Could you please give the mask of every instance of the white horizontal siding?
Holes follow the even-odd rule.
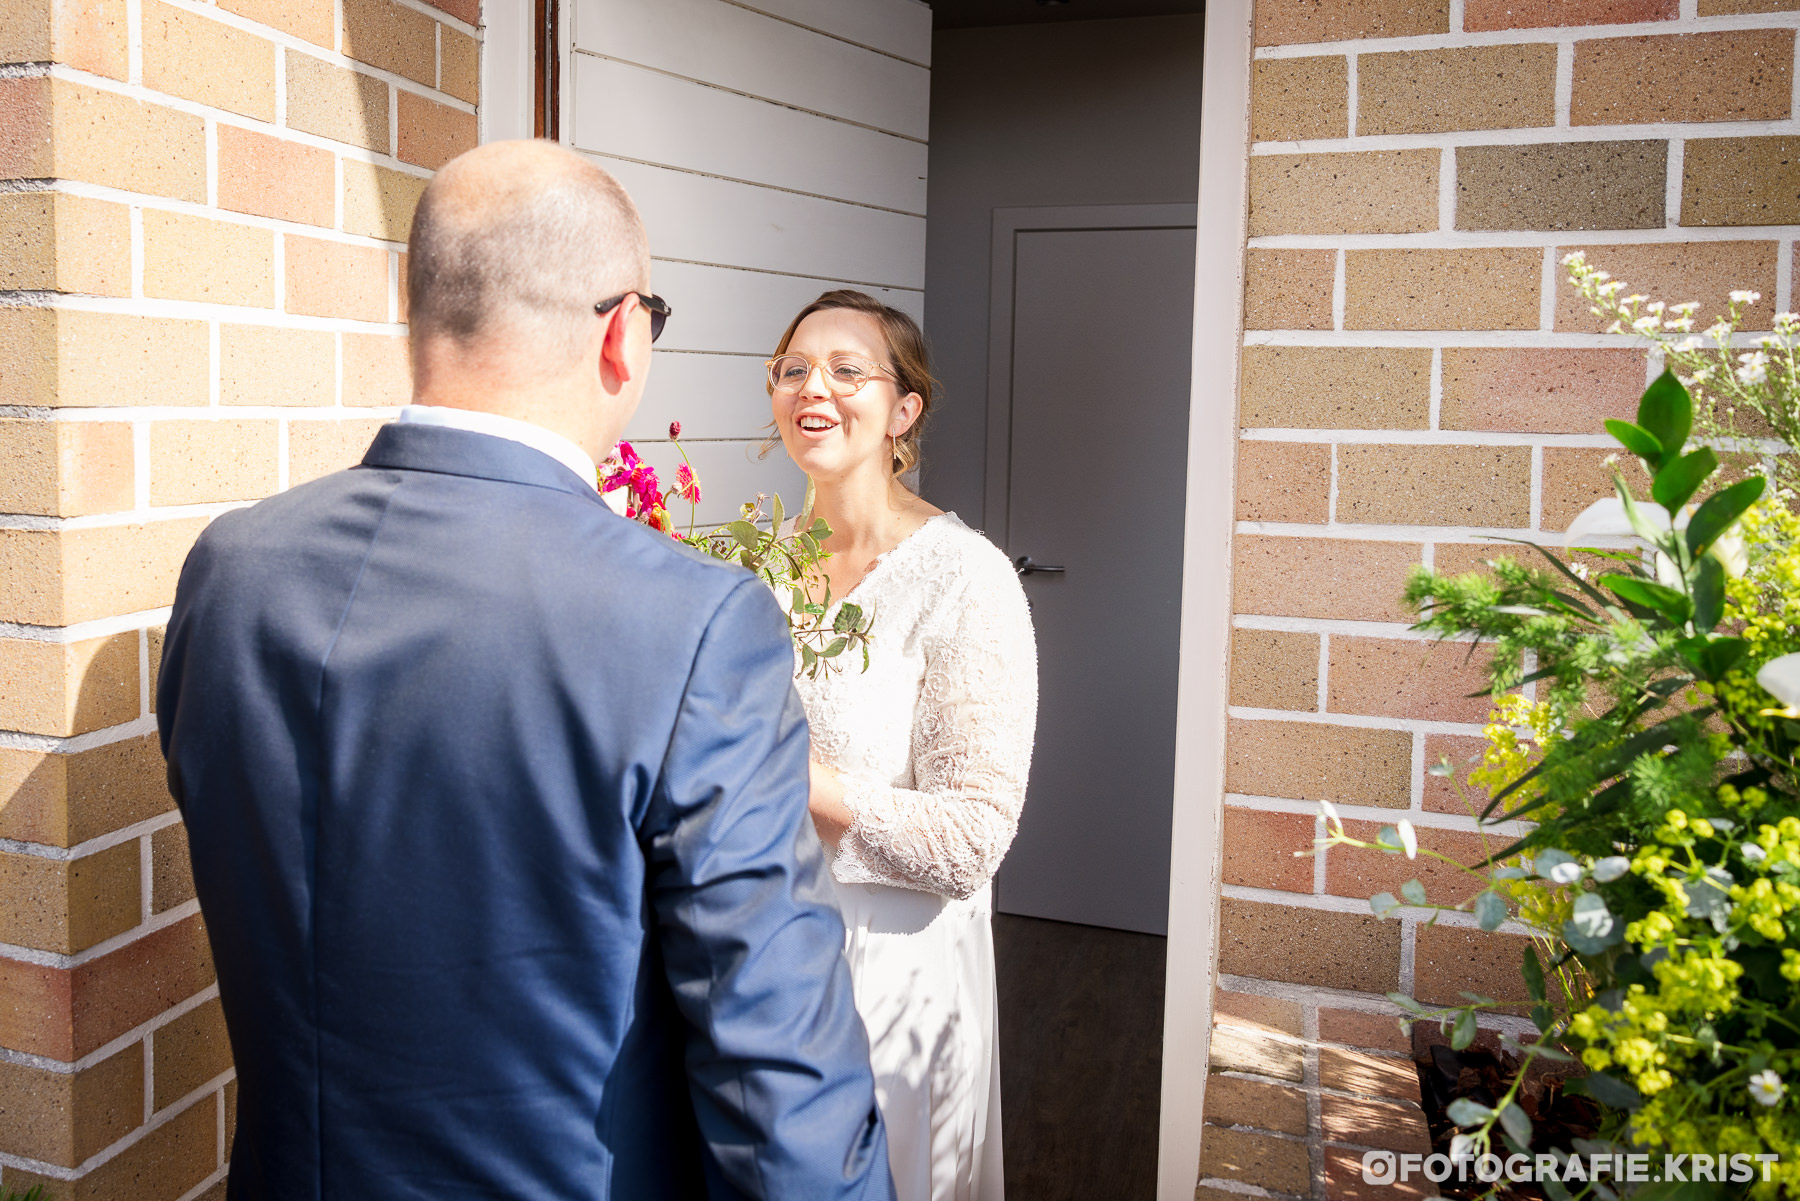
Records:
[[[923,288],[925,219],[601,156],[598,161],[621,181],[637,202],[648,228],[652,252],[658,257],[905,288]]]
[[[824,292],[843,286],[830,280],[659,261],[653,265],[653,286],[676,310],[657,349],[718,351],[766,356],[772,353],[780,335],[793,315]],[[860,289],[922,320],[922,291],[877,288]]]
[[[720,0],[571,0],[573,44],[575,48],[922,140],[928,135],[928,69]],[[871,0],[833,0],[847,7],[861,7]]]
[[[926,147],[922,143],[579,52],[574,55],[573,106],[577,148],[814,195],[922,215],[926,206]]]
[[[753,9],[926,66],[930,63],[932,19],[930,7],[921,0],[874,0],[862,3],[846,3],[842,0],[737,0],[744,7]]]
[[[659,344],[654,356],[644,398],[625,435],[632,440],[665,439],[670,421],[681,421],[684,439],[732,439],[760,442],[770,418],[770,405],[764,386],[766,375],[763,356],[691,353],[662,350]]]
[[[677,420],[706,492],[703,521],[724,522],[758,492],[779,491],[792,508],[800,502],[804,481],[780,449],[757,458],[770,416],[763,363],[792,316],[824,290],[857,286],[920,319],[924,270],[930,10],[916,0],[561,0],[573,43],[564,71],[564,137],[620,178],[643,212],[654,258],[653,286],[676,310],[655,355],[645,399],[626,433],[669,480],[679,458],[666,441],[669,422]]]

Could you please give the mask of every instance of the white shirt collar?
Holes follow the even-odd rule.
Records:
[[[399,411],[397,422],[451,428],[511,440],[536,450],[563,464],[592,486],[597,486],[597,464],[583,449],[570,440],[542,426],[490,413],[435,405],[408,404]]]

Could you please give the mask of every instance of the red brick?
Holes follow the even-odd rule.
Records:
[[[1331,1141],[1403,1152],[1431,1153],[1431,1141],[1422,1110],[1415,1107],[1383,1102],[1326,1095],[1321,1098],[1321,1117],[1325,1138]]]
[[[1488,853],[1504,849],[1513,839],[1415,827],[1422,854],[1413,859],[1381,851],[1334,847],[1327,854],[1326,892],[1364,900],[1383,890],[1398,895],[1403,884],[1417,878],[1424,886],[1430,904],[1458,905],[1485,888],[1485,881],[1422,853],[1432,849],[1469,864],[1477,863]],[[1347,821],[1344,826],[1350,836],[1374,843],[1381,828],[1379,823]]]
[[[1410,1053],[1411,1037],[1401,1029],[1397,1016],[1356,1010],[1321,1008],[1319,1012],[1319,1036],[1321,1041],[1339,1043],[1354,1047],[1396,1051]]]
[[[1280,1032],[1300,1037],[1304,1028],[1301,1006],[1294,1002],[1259,995],[1220,990],[1214,996],[1214,1025],[1234,1025],[1252,1029]]]
[[[1466,0],[1463,28],[1468,32],[1541,27],[1632,23],[1675,19],[1679,14],[1679,0]]]
[[[1314,860],[1310,857],[1296,857],[1296,852],[1312,849],[1316,819],[1307,814],[1265,812],[1228,805],[1224,813],[1223,848],[1223,878],[1225,883],[1300,893],[1313,892]]]
[[[1328,674],[1328,712],[1437,721],[1484,722],[1490,710],[1488,666],[1491,653],[1483,646],[1458,643],[1334,636],[1330,643]]]
[[[1411,1059],[1370,1054],[1326,1046],[1319,1052],[1320,1082],[1323,1088],[1372,1096],[1418,1101],[1420,1085]]]

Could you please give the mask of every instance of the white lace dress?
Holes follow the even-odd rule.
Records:
[[[796,681],[807,710],[815,757],[843,773],[854,821],[832,859],[856,998],[870,1037],[878,1100],[884,1115],[899,1201],[999,1201],[1003,1197],[996,989],[991,924],[991,880],[1016,831],[1026,785],[1038,701],[1035,642],[1024,594],[1004,554],[952,514],[937,515],[873,565],[847,599],[875,612],[871,665]]]

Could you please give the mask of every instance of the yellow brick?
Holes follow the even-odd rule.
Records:
[[[131,841],[73,861],[60,861],[31,855],[0,852],[0,941],[61,954],[73,954],[136,927],[142,918],[140,855],[137,842]]]
[[[1490,46],[1361,55],[1358,60],[1358,135],[1377,135],[1545,126],[1555,124],[1555,78],[1557,51],[1553,44],[1516,46]]]
[[[403,336],[347,333],[343,337],[343,404],[349,406],[383,407],[404,405],[410,400],[412,387],[407,339]]]
[[[289,49],[286,56],[287,123],[291,128],[386,154],[391,145],[389,125],[389,85],[366,74],[338,67]]]
[[[59,643],[22,639],[0,639],[0,729],[65,737],[135,720],[139,715],[139,639],[136,632],[71,643]]]
[[[216,1168],[219,1148],[217,1094],[203,1098],[160,1125],[74,1183],[41,1176],[15,1168],[7,1168],[7,1185],[24,1191],[39,1183],[45,1185],[44,1201],[173,1201],[198,1187]],[[155,1192],[145,1189],[148,1181],[156,1181]]]
[[[275,235],[269,230],[185,214],[151,210],[143,214],[144,260],[144,289],[147,296],[267,308],[274,307],[273,260]]]
[[[447,26],[442,26],[440,31],[441,45],[441,62],[439,90],[471,104],[479,104],[479,44],[471,37]]]
[[[230,405],[332,406],[336,399],[336,335],[329,331],[224,324],[220,330],[220,403]]]
[[[59,626],[162,607],[172,602],[180,567],[206,522],[202,517],[178,521],[54,530],[0,530],[0,597],[0,620],[47,626]]]
[[[397,157],[410,164],[436,170],[459,154],[474,147],[478,139],[477,121],[475,115],[436,102],[402,89],[398,94],[398,138]]]
[[[0,512],[66,517],[131,509],[134,502],[134,451],[131,425],[123,422],[58,422],[0,419]]]
[[[275,116],[275,48],[272,42],[191,12],[151,0],[145,0],[142,12],[144,83],[151,89],[270,122]]]
[[[0,1137],[0,1151],[72,1169],[138,1127],[142,1122],[145,1056],[141,1044],[132,1044],[101,1062],[75,1073],[55,1072],[0,1060],[0,1110],[9,1118]]]
[[[0,193],[0,289],[41,290],[111,296],[130,295],[131,245],[129,210],[123,205],[56,192]]]
[[[73,180],[201,203],[206,202],[206,159],[204,123],[199,117],[62,79],[37,77],[0,80],[0,111],[8,114],[8,136],[0,139],[0,178],[52,178]]]
[[[342,51],[349,57],[382,69],[391,71],[428,86],[437,86],[436,21],[422,13],[384,0],[342,0]]]
[[[1253,141],[1340,138],[1348,135],[1347,59],[1340,56],[1311,56],[1301,58],[1260,60],[1253,64],[1251,115]]]
[[[1249,161],[1249,231],[1251,236],[1282,234],[1389,233],[1420,232],[1439,228],[1438,171],[1442,156],[1436,149],[1352,153],[1254,156]]]
[[[294,486],[355,465],[361,461],[375,435],[384,423],[378,420],[356,420],[352,421],[309,421],[292,423],[289,428],[289,484]]]
[[[1346,253],[1346,329],[1471,330],[1536,329],[1539,324],[1539,299],[1543,252],[1535,248],[1352,250]]]
[[[207,405],[210,390],[209,339],[205,322],[74,310],[0,306],[0,358],[9,368],[0,372],[0,404],[62,407]]]
[[[334,46],[335,34],[332,5],[315,0],[219,0],[219,8],[279,30],[329,50]]]
[[[128,72],[128,24],[125,0],[0,0],[0,63],[53,62],[124,81]]]
[[[174,810],[174,802],[167,789],[166,769],[155,734],[116,741],[76,753],[45,753],[0,747],[0,837],[66,848]]]
[[[161,421],[152,425],[150,443],[150,499],[152,505],[174,505],[259,499],[276,491],[278,423],[265,420],[182,421]]]
[[[342,164],[344,182],[343,227],[345,232],[397,242],[407,242],[414,209],[429,179],[375,165],[345,160]]]

